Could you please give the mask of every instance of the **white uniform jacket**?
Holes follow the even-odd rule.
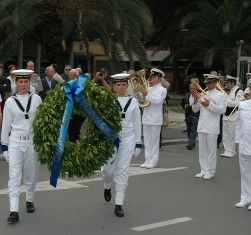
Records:
[[[226,99],[227,103],[227,106],[230,107],[234,107],[238,104],[241,99],[243,99],[243,94],[244,94],[242,89],[239,90],[235,96],[235,93],[238,88],[239,88],[237,85],[233,87],[230,92],[229,96],[226,95],[227,101]],[[229,120],[235,120],[236,118],[236,112],[235,112],[231,115],[231,119]],[[223,115],[223,120],[228,120],[228,117],[230,116]]]
[[[33,142],[33,122],[35,118],[36,113],[36,109],[42,102],[41,97],[33,93],[31,103],[30,110],[28,114],[29,119],[25,119],[25,113],[20,109],[12,96],[7,99],[5,103],[3,118],[2,128],[1,143],[3,145],[8,145],[9,140],[12,140],[16,142],[22,143]],[[29,97],[29,93],[25,95],[17,95],[18,99],[26,111],[26,109]],[[10,137],[9,135],[10,132]]]
[[[196,102],[198,103],[192,105],[192,109],[195,113],[199,111],[200,111],[200,115],[198,125],[197,131],[199,132],[206,133],[215,134],[219,134],[220,115],[225,113],[226,109],[226,98],[224,94],[216,89],[215,89],[208,91],[206,95],[203,97],[210,101],[209,105],[208,107],[204,107],[200,102]]]
[[[123,135],[133,131],[135,136],[136,144],[141,144],[141,117],[138,100],[133,97],[130,97],[130,99],[132,99],[130,104],[126,112],[125,113],[125,118],[122,118],[121,121],[122,129],[119,135]],[[124,107],[129,99],[129,97],[117,97],[118,101],[120,102],[122,107]],[[123,100],[125,101],[127,102],[123,102]]]
[[[237,116],[235,124],[235,142],[240,144],[239,145],[239,153],[246,155],[251,155],[251,100],[244,100],[246,101],[241,101],[238,108]]]
[[[146,101],[147,100],[152,103],[148,106],[149,107],[144,108],[142,120],[142,123],[146,125],[162,125],[163,119],[162,106],[167,94],[167,90],[159,83],[159,84],[153,86],[149,88],[149,92],[146,97]]]

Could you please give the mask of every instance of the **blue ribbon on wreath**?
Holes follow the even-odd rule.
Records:
[[[70,120],[74,105],[74,98],[78,101],[94,123],[107,138],[112,142],[113,142],[117,149],[119,148],[119,144],[120,142],[119,138],[116,133],[114,133],[112,129],[110,129],[98,115],[85,98],[82,94],[84,90],[83,84],[85,83],[88,78],[85,75],[81,74],[77,80],[71,80],[64,86],[64,90],[66,94],[67,100],[65,109],[63,117],[63,121],[61,126],[59,135],[57,141],[56,147],[54,151],[54,155],[51,172],[50,181],[51,185],[56,188],[57,182],[59,176],[61,164],[62,157],[64,150],[67,134],[67,132]]]

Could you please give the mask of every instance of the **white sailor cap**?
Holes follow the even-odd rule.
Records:
[[[219,78],[220,77],[212,74],[204,74],[202,75],[206,78],[205,79],[204,83],[208,83],[213,81],[217,81]]]
[[[12,73],[15,74],[16,80],[21,79],[30,79],[32,73],[33,75],[34,71],[26,69],[19,69],[17,70],[13,70]]]
[[[121,73],[110,76],[113,78],[113,82],[123,82],[128,81],[128,76],[129,78],[130,74],[123,72]]]
[[[246,77],[251,77],[251,73],[247,72],[249,73],[246,73]]]
[[[153,68],[152,68],[150,72],[150,76],[156,75],[162,77],[166,76],[165,75],[165,73],[159,69]]]
[[[211,71],[211,73],[209,74],[216,75],[217,77],[217,72],[215,71]]]
[[[236,82],[237,78],[233,77],[229,75],[226,75],[226,82]]]

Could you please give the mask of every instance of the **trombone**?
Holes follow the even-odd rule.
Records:
[[[234,113],[235,111],[238,107],[241,101],[249,100],[251,97],[250,93],[250,89],[248,89],[243,95],[243,96],[238,102],[235,106],[231,113],[230,113],[228,117],[228,121],[231,121],[230,118]],[[233,121],[235,121],[236,118],[232,120]]]

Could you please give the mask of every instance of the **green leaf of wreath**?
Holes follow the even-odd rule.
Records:
[[[108,159],[114,152],[114,146],[89,118],[87,118],[84,124],[86,131],[85,136],[76,143],[71,142],[67,139],[63,155],[60,173],[61,176],[65,176],[66,174],[70,177],[86,177],[92,175],[96,170],[100,170],[101,166],[105,164]],[[59,132],[66,103],[65,93],[61,87],[58,86],[49,92],[43,104],[38,107],[38,112],[35,120],[33,124],[34,128],[34,141],[35,149],[38,153],[41,164],[46,164],[49,170],[51,170],[53,159],[53,155]],[[103,86],[98,86],[90,81],[88,79],[84,85],[84,90],[83,94],[95,111],[114,132],[118,134],[121,128],[119,109],[115,102],[116,95],[106,91]],[[72,115],[75,113],[87,116],[83,108],[75,101]]]

